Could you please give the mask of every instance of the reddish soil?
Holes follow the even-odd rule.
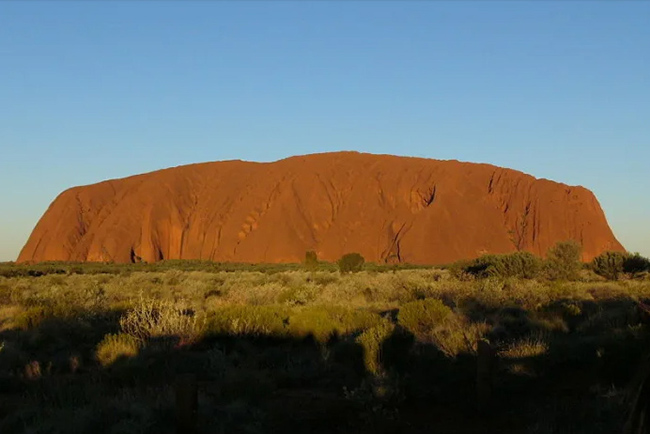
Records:
[[[605,250],[624,250],[610,229],[598,201],[589,190],[533,177],[517,171],[481,164],[345,152],[292,157],[272,163],[229,161],[188,165],[67,190],[58,196],[40,220],[20,254],[18,261],[154,261],[164,259],[197,259],[240,262],[300,262],[308,250],[316,251],[320,260],[333,261],[348,252],[360,252],[368,261],[440,264],[488,253],[505,253],[523,249],[542,256],[557,241],[572,239],[579,241],[584,247],[583,260],[589,260]]]

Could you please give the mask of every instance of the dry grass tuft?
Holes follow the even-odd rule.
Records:
[[[202,330],[203,323],[194,312],[183,308],[172,302],[165,300],[142,299],[135,307],[122,316],[120,323],[123,332],[143,341],[153,338],[176,337],[180,338],[181,343],[189,343],[199,336]]]
[[[102,366],[108,366],[112,364],[117,360],[123,357],[133,357],[138,354],[142,344],[137,338],[127,334],[122,333],[120,334],[112,334],[106,335],[102,341],[98,345],[96,351],[96,358]]]
[[[520,359],[536,357],[546,354],[548,350],[548,346],[547,339],[542,335],[535,336],[530,336],[510,344],[498,352],[500,357],[510,359]]]
[[[362,346],[364,353],[364,363],[368,372],[376,376],[382,376],[384,372],[381,350],[381,347],[383,343],[392,333],[395,327],[393,324],[388,321],[383,321],[376,326],[367,329],[357,338],[357,342]]]

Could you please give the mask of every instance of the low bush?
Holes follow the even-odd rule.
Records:
[[[107,366],[112,364],[121,357],[132,357],[137,355],[142,345],[141,341],[133,336],[123,333],[118,334],[112,334],[106,335],[102,341],[98,345],[95,354],[97,359],[102,366]]]
[[[499,356],[503,358],[518,359],[530,358],[540,356],[547,353],[548,347],[547,338],[541,334],[536,335],[532,335],[510,343],[498,351]]]
[[[377,314],[366,310],[352,309],[334,306],[317,306],[291,307],[279,305],[268,305],[264,306],[230,306],[218,309],[210,314],[206,324],[206,333],[214,335],[237,335],[304,338],[312,335],[318,342],[326,342],[334,335],[343,335],[373,327],[381,322],[381,317]]]
[[[397,319],[399,324],[413,334],[418,340],[427,340],[432,330],[438,326],[447,318],[453,314],[452,310],[441,301],[436,299],[426,299],[406,303],[400,308]]]
[[[41,323],[46,319],[52,315],[52,313],[50,309],[40,306],[32,306],[21,312],[16,315],[13,320],[13,325],[17,328],[25,330],[36,328]]]
[[[340,272],[343,273],[357,272],[362,271],[365,260],[361,254],[357,253],[349,253],[342,256],[337,262]]]
[[[637,274],[650,271],[650,259],[642,256],[638,253],[632,255],[628,255],[623,265],[623,271],[632,275],[637,275]]]
[[[617,280],[621,274],[625,272],[625,265],[630,255],[622,252],[608,251],[601,254],[593,259],[591,265],[592,268],[595,273],[610,280]]]
[[[460,265],[460,270],[473,276],[482,278],[493,277],[507,278],[511,277],[528,278],[528,279],[538,277],[542,267],[542,260],[538,257],[528,252],[515,252],[510,254],[490,255],[484,255],[472,261]]]
[[[444,268],[448,270],[452,278],[453,278],[459,281],[466,281],[474,279],[476,276],[468,272],[468,268],[473,264],[475,260],[460,260],[444,266]]]
[[[312,284],[308,285],[293,286],[283,290],[277,297],[277,302],[290,305],[297,305],[295,306],[305,305],[312,302],[318,296],[319,289],[316,285]]]
[[[368,372],[376,376],[381,376],[384,372],[382,353],[382,347],[384,343],[392,334],[395,327],[391,322],[383,320],[377,325],[373,327],[366,329],[362,334],[357,337],[357,342],[362,346],[364,353],[364,364]]]
[[[349,309],[344,307],[330,306],[310,306],[300,309],[296,309],[290,317],[288,321],[289,331],[293,337],[304,337],[310,335],[314,336],[319,342],[326,342],[331,336],[348,334],[356,331],[360,331],[368,329],[377,325],[381,322],[381,317],[377,314],[366,310],[358,309]]]
[[[148,300],[142,299],[136,306],[120,318],[120,324],[122,331],[142,341],[154,338],[177,337],[184,343],[191,342],[200,334],[202,325],[194,312],[181,308],[166,300]]]
[[[210,314],[206,322],[205,333],[213,335],[239,335],[262,336],[274,336],[279,337],[286,336],[289,319],[290,308],[283,306],[245,306],[229,306],[218,309]]]
[[[471,322],[466,318],[456,314],[439,300],[435,299],[425,299],[404,304],[397,315],[398,324],[413,334],[418,341],[436,345],[445,356],[453,358],[462,353],[476,353],[476,342],[490,330],[489,325],[483,322]]]

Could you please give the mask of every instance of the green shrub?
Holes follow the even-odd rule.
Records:
[[[318,293],[318,288],[314,285],[304,285],[300,286],[292,286],[282,291],[277,297],[277,301],[280,303],[299,306],[300,305],[305,305],[313,301],[316,297]]]
[[[545,265],[546,267],[547,277],[553,280],[574,280],[578,278],[582,266],[581,261],[582,247],[578,242],[571,240],[557,243],[548,250]]]
[[[610,280],[617,280],[620,274],[622,274],[625,270],[625,265],[629,255],[622,252],[609,251],[601,254],[593,259],[591,265],[594,272]]]
[[[289,319],[289,331],[292,336],[297,337],[304,337],[310,335],[314,336],[319,342],[325,342],[334,334],[342,335],[367,329],[375,326],[380,323],[381,317],[377,314],[366,310],[350,309],[344,307],[330,306],[310,306],[300,309],[296,309],[291,315]]]
[[[472,261],[459,264],[451,267],[456,270],[455,274],[458,275],[458,267],[463,272],[480,278],[493,277],[507,278],[509,277],[534,278],[538,276],[542,267],[542,260],[536,256],[529,252],[515,252],[510,254],[488,255],[484,255]]]
[[[475,260],[459,260],[452,263],[445,266],[445,267],[449,272],[452,277],[460,281],[467,281],[477,277],[469,272],[468,273],[468,268],[473,264]]]
[[[376,326],[366,329],[362,334],[358,336],[357,341],[362,347],[364,352],[364,363],[368,372],[376,376],[380,376],[384,373],[382,355],[382,346],[385,340],[389,338],[395,327],[391,322],[384,320]]]
[[[435,299],[425,299],[404,304],[398,314],[398,323],[414,335],[419,342],[435,344],[440,351],[447,357],[453,358],[462,353],[475,353],[477,340],[486,335],[490,328],[485,322],[471,322],[466,318],[456,314],[439,300]]]
[[[129,334],[121,333],[119,334],[107,334],[104,338],[98,345],[96,351],[96,358],[102,366],[107,366],[112,364],[118,359],[122,357],[132,357],[137,355],[141,346],[141,341]]]
[[[440,324],[448,317],[453,314],[452,310],[443,304],[442,301],[435,299],[426,299],[406,303],[400,308],[397,319],[399,324],[413,334],[417,339],[424,340],[428,339],[431,331]]]
[[[362,270],[365,260],[361,254],[357,253],[349,253],[342,256],[337,262],[339,269],[341,273],[358,272]]]
[[[225,334],[230,335],[271,336],[281,337],[286,335],[289,322],[289,317],[290,309],[284,306],[232,306],[224,307],[212,312],[206,323],[206,332],[210,334],[217,335]]]
[[[632,255],[628,255],[623,266],[623,271],[632,275],[636,275],[645,271],[650,271],[650,259],[643,257],[638,252]]]
[[[52,316],[51,310],[42,306],[32,306],[23,311],[20,312],[14,317],[13,322],[15,327],[21,329],[26,330],[35,328],[46,319]]]
[[[302,308],[290,308],[286,306],[268,305],[264,306],[232,306],[221,308],[213,312],[207,321],[206,332],[215,335],[230,335],[263,336],[304,338],[311,335],[320,342],[325,342],[334,334],[342,335],[364,330],[375,326],[380,323],[381,317],[377,314],[366,310],[350,309],[344,307],[330,306],[310,306]]]

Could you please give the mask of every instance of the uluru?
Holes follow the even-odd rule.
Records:
[[[583,261],[608,250],[625,250],[615,237],[594,194],[585,188],[541,179],[513,170],[484,164],[348,152],[337,152],[292,157],[271,163],[248,162],[236,160],[187,165],[66,190],[57,197],[39,221],[19,255],[18,262],[56,261],[149,262],[167,259],[191,259],[249,263],[300,262],[311,249],[323,260],[333,261],[350,252],[359,252],[369,261],[380,263],[440,264],[490,253],[528,251],[541,256],[558,241],[577,240],[583,247]]]

